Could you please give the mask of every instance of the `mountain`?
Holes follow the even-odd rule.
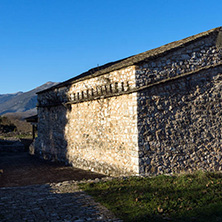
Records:
[[[0,94],[0,104],[1,104],[13,98],[14,97],[19,95],[23,93],[24,92],[16,92],[18,93],[6,94]]]
[[[0,115],[10,115],[15,114],[20,116],[24,118],[31,115],[35,115],[37,111],[36,112],[37,97],[36,93],[40,91],[44,90],[57,84],[59,83],[52,82],[48,82],[34,89],[27,92],[19,92],[12,94],[0,94]]]

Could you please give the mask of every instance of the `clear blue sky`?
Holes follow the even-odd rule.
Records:
[[[0,94],[9,93],[13,93],[19,91],[27,91],[49,81],[61,82],[73,77],[93,67],[113,61],[154,48],[158,47],[164,44],[190,36],[222,25],[222,0],[216,0],[109,0],[0,0]]]

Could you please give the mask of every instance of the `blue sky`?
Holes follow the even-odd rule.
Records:
[[[73,77],[93,67],[146,51],[150,49],[158,47],[164,44],[190,36],[222,25],[222,0],[216,0],[135,0],[102,0],[0,0],[0,94],[29,90],[43,84],[48,81],[61,82]]]

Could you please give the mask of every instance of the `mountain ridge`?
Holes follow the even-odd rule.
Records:
[[[50,81],[46,83],[31,90],[26,92],[22,92],[20,91],[16,93],[0,94],[0,115],[7,115],[18,114],[24,118],[37,113],[36,107],[37,101],[37,97],[36,93],[40,91],[44,90],[57,84],[59,83],[55,82],[50,82]]]

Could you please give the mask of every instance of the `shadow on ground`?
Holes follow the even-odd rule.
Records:
[[[28,152],[18,152],[14,153],[10,152],[0,152],[0,168],[1,172],[0,177],[0,187],[5,187],[24,186],[38,184],[43,184],[48,183],[59,182],[69,180],[74,180],[78,181],[86,179],[86,180],[90,179],[101,178],[105,175],[94,173],[69,166],[65,166],[64,164],[60,163],[55,163],[40,159],[34,156],[29,155]]]
[[[23,221],[44,221],[42,222],[53,221],[97,221],[103,222],[108,221],[120,221],[104,207],[97,203],[89,196],[85,193],[79,190],[75,183],[66,181],[61,183],[53,184],[38,185],[19,187],[10,187],[0,188],[0,197],[1,201],[0,206],[0,222],[9,222],[14,221],[18,222]]]

